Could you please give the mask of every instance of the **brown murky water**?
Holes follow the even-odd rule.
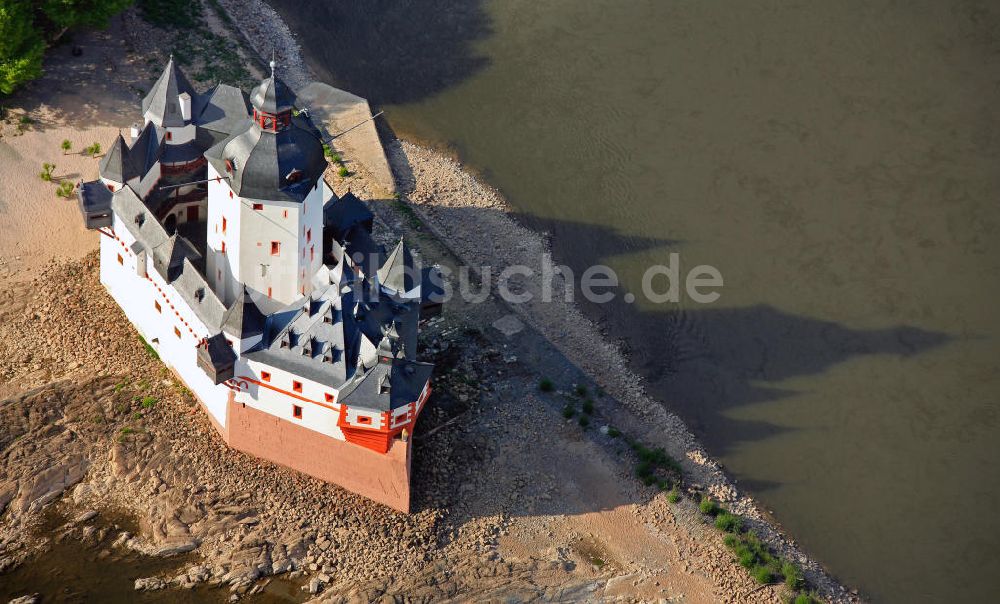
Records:
[[[881,602],[989,601],[1000,566],[996,504],[1000,495],[1000,315],[1000,252],[997,241],[1000,206],[1000,12],[996,3],[951,1],[887,2],[697,2],[608,0],[367,2],[362,9],[341,3],[276,0],[275,4],[303,40],[314,67],[335,83],[381,103],[398,133],[452,148],[502,190],[530,223],[551,232],[557,257],[578,270],[595,262],[615,267],[629,291],[639,292],[643,269],[678,251],[683,267],[713,264],[726,278],[721,300],[714,304],[613,304],[586,309],[630,350],[633,363],[664,402],[684,416],[745,487],[754,492],[799,541],[841,578]]]

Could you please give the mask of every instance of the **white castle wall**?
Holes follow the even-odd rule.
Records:
[[[337,390],[303,378],[277,368],[253,361],[247,360],[237,364],[236,380],[243,378],[247,383],[247,391],[236,394],[236,402],[242,403],[290,422],[340,440],[346,440],[337,423],[340,412],[340,405],[336,403]],[[293,409],[295,405],[302,409],[302,418],[294,417]],[[302,384],[301,392],[293,392],[294,380]],[[271,374],[268,381],[263,380],[262,371]],[[326,394],[333,395],[333,402],[326,402]]]
[[[143,338],[155,349],[164,363],[181,375],[185,383],[204,404],[213,417],[220,425],[225,426],[229,389],[223,384],[215,385],[197,364],[196,347],[200,340],[210,335],[206,327],[170,285],[166,284],[153,267],[151,255],[145,254],[147,278],[137,275],[137,258],[129,249],[134,240],[117,215],[113,215],[112,231],[117,238],[102,236],[100,247],[100,280]],[[155,302],[160,303],[160,311],[156,310]],[[175,334],[175,327],[180,333],[180,338]]]
[[[210,163],[208,167],[208,278],[227,305],[231,303],[243,284],[285,303],[291,303],[311,292],[311,277],[322,266],[322,211],[324,199],[333,194],[322,180],[302,203],[241,198],[232,191],[226,179],[214,180],[221,176]],[[272,254],[272,243],[278,243],[278,254]]]

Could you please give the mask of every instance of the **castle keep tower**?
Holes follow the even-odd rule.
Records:
[[[251,93],[252,117],[240,130],[205,153],[208,163],[208,240],[207,277],[219,296],[228,304],[232,303],[245,285],[281,303],[290,303],[311,293],[311,277],[322,264],[323,206],[333,195],[321,178],[326,165],[320,134],[309,121],[295,115],[295,96],[275,74],[272,61],[272,74]]]

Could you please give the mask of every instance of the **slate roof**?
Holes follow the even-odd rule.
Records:
[[[248,288],[245,284],[243,289],[225,313],[222,322],[222,329],[228,333],[244,338],[263,334],[267,318],[254,301]]]
[[[116,182],[123,183],[129,179],[126,175],[126,159],[128,152],[128,146],[120,132],[118,137],[108,150],[104,157],[99,161],[99,172],[102,177]]]
[[[342,239],[347,232],[356,225],[371,225],[374,215],[361,200],[349,191],[339,198],[335,196],[324,205],[323,213],[324,219],[324,231],[329,229],[335,239]]]
[[[250,99],[252,106],[261,112],[276,114],[287,111],[291,111],[294,107],[295,101],[295,95],[287,85],[274,75],[274,63],[272,62],[272,72],[271,77],[266,79],[252,91]]]
[[[142,106],[143,115],[147,115],[154,124],[163,127],[180,127],[185,125],[178,99],[179,95],[186,92],[192,97],[192,106],[197,95],[193,87],[183,73],[177,66],[172,55],[165,69],[143,101]]]
[[[257,124],[248,119],[242,128],[227,139],[207,151],[205,155],[220,174],[230,173],[230,184],[236,194],[246,198],[301,202],[318,183],[327,165],[319,133],[307,118],[301,117],[292,117],[291,125],[275,133],[264,130]],[[232,166],[232,172],[227,171],[227,160]],[[299,178],[293,178],[293,172],[299,172]]]
[[[417,278],[420,273],[415,267],[412,254],[402,238],[376,273],[380,284],[398,293],[405,293],[411,291],[418,283]]]

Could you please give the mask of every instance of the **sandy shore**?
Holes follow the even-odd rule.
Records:
[[[138,517],[144,533],[123,538],[119,547],[164,553],[196,547],[203,561],[162,585],[229,584],[235,596],[253,591],[258,577],[287,572],[303,579],[325,577],[326,592],[361,597],[423,592],[436,599],[518,593],[529,598],[779,602],[787,595],[781,585],[758,587],[689,500],[670,506],[664,494],[637,483],[622,444],[561,419],[561,399],[538,396],[538,375],[555,377],[568,392],[572,383],[598,384],[609,392],[594,417],[620,425],[683,460],[688,481],[744,515],[775,550],[804,567],[811,584],[832,602],[855,599],[761,516],[751,499],[741,496],[681,422],[644,394],[639,378],[624,372],[620,353],[572,306],[524,306],[513,309],[530,326],[516,343],[488,327],[511,310],[499,303],[449,309],[445,322],[429,330],[425,342],[442,366],[440,406],[421,426],[427,431],[464,413],[469,420],[438,432],[424,444],[416,466],[421,511],[409,517],[392,514],[351,494],[223,448],[193,401],[138,347],[125,320],[97,285],[93,258],[46,265],[50,260],[79,258],[95,247],[97,237],[81,228],[74,204],[54,197],[54,187],[36,178],[43,160],[57,164],[56,176],[96,177],[96,159],[61,155],[58,144],[66,137],[78,147],[96,141],[107,147],[119,127],[135,119],[140,88],[156,71],[139,63],[110,72],[95,50],[86,69],[60,70],[60,61],[51,62],[49,74],[23,97],[23,108],[39,120],[22,134],[0,139],[0,150],[18,159],[0,163],[0,219],[5,233],[0,248],[8,273],[23,283],[0,298],[0,313],[6,318],[0,372],[10,410],[45,408],[62,426],[54,437],[43,422],[18,429],[39,439],[30,470],[17,464],[5,467],[0,500],[18,503],[19,515],[4,517],[2,554],[12,552],[50,493],[72,493],[61,505],[119,509]],[[415,238],[424,262],[448,264],[536,264],[547,247],[544,239],[511,220],[503,198],[448,157],[407,142],[392,141],[387,153],[405,199],[414,205],[425,224],[410,224],[363,174],[346,179],[327,174],[336,187],[373,199],[386,240],[403,233]],[[267,47],[278,41],[291,82],[307,82],[310,76],[290,34],[279,20],[259,18],[259,4],[224,1],[236,22],[245,24]],[[123,85],[92,87],[83,110],[79,84],[113,76]],[[60,461],[58,443],[73,432],[84,444]],[[114,29],[96,36],[94,47],[124,43]],[[47,326],[25,340],[14,337],[36,318]],[[154,409],[136,407],[145,395],[161,401]],[[53,401],[65,401],[76,411],[62,414]],[[74,275],[64,286],[52,284],[63,272]],[[97,412],[106,420],[98,427],[85,422]],[[55,467],[60,471],[33,473],[37,467]],[[82,308],[93,319],[76,322]],[[72,353],[86,342],[87,355]]]

